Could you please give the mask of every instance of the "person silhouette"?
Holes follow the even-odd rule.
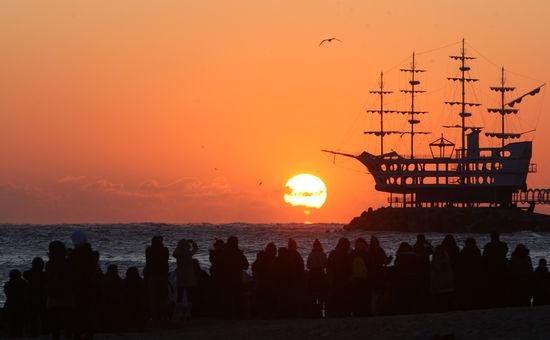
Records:
[[[287,255],[288,265],[286,269],[288,273],[288,299],[289,307],[288,311],[289,313],[288,317],[297,317],[301,316],[304,303],[304,261],[297,249],[297,244],[295,240],[291,238],[288,239]]]
[[[53,339],[59,339],[62,331],[66,332],[72,328],[70,324],[74,313],[75,290],[74,283],[74,276],[69,266],[67,259],[67,250],[64,243],[56,240],[50,243],[48,249],[48,261],[45,266],[46,288],[46,311],[48,322],[48,329],[51,334]]]
[[[533,269],[531,259],[529,255],[529,251],[526,246],[522,244],[518,244],[512,254],[509,263],[510,286],[511,290],[510,299],[510,304],[513,306],[530,306],[531,302],[531,291],[533,275]]]
[[[196,288],[198,284],[198,280],[193,261],[193,256],[198,252],[198,245],[192,240],[183,239],[179,241],[177,246],[172,255],[176,260],[177,267],[175,271],[176,275],[176,309],[178,309],[178,304],[181,304],[185,300],[187,301],[186,313],[190,316],[192,307],[197,301],[196,292]],[[185,298],[182,295],[185,294]]]
[[[313,243],[312,249],[307,259],[308,278],[307,281],[309,296],[312,304],[311,308],[312,308],[310,315],[314,317],[321,317],[326,302],[327,288],[327,279],[326,275],[327,257],[321,243],[318,239],[315,239]]]
[[[85,234],[81,230],[77,230],[72,233],[71,237],[74,247],[68,254],[67,261],[73,280],[75,309],[72,317],[74,332],[74,336],[92,337],[96,330],[95,328],[98,323],[97,319],[100,299],[101,283],[102,275],[98,264],[99,254],[93,251],[91,246]]]
[[[225,309],[225,298],[223,295],[223,291],[225,283],[224,280],[224,272],[223,257],[225,245],[224,241],[220,239],[216,239],[209,251],[210,270],[209,268],[212,289],[209,298],[208,304],[212,315],[216,317],[223,317],[225,314],[224,307]]]
[[[6,297],[5,308],[7,316],[8,326],[8,335],[11,337],[21,337],[24,335],[24,331],[27,315],[26,313],[27,309],[28,283],[22,278],[20,270],[14,269],[9,272],[9,281],[6,282],[4,286],[4,292]]]
[[[101,322],[103,330],[109,332],[114,332],[120,330],[122,325],[122,316],[124,312],[123,306],[124,302],[123,295],[123,280],[120,278],[117,265],[113,264],[110,264],[101,282],[101,316],[102,322]]]
[[[369,279],[369,274],[367,264],[370,262],[368,258],[368,245],[365,239],[359,237],[355,242],[355,247],[351,254],[351,293],[352,311],[354,316],[365,316],[370,314],[371,310],[371,287]]]
[[[463,249],[461,250],[457,259],[455,268],[456,278],[456,285],[458,297],[458,307],[467,310],[482,307],[483,303],[485,287],[485,271],[480,250],[474,238],[469,237],[465,241]]]
[[[224,247],[223,252],[222,267],[223,265],[223,296],[225,301],[224,308],[226,317],[232,319],[238,319],[242,318],[244,305],[243,296],[243,271],[248,269],[249,265],[248,261],[239,247],[238,238],[234,236],[228,237],[228,239]]]
[[[537,306],[550,304],[550,274],[548,270],[547,263],[546,259],[540,259],[537,267],[535,270],[533,280],[533,305]]]
[[[45,310],[46,308],[46,282],[44,268],[45,264],[41,257],[34,257],[31,268],[23,273],[23,277],[29,283],[29,295],[28,299],[29,304],[28,317],[30,336],[37,336],[43,334],[45,330],[46,320]]]
[[[491,241],[484,246],[483,255],[487,277],[486,291],[487,303],[487,307],[501,307],[506,305],[506,298],[507,284],[506,280],[507,270],[507,259],[508,245],[500,240],[500,234],[497,232],[491,232],[490,237]]]
[[[334,250],[332,250],[329,254],[327,262],[327,273],[329,284],[329,295],[327,305],[327,315],[333,317],[340,317],[349,316],[351,312],[350,301],[351,260],[350,249],[350,241],[346,238],[340,238]]]
[[[372,313],[378,314],[385,308],[381,304],[384,291],[385,278],[387,270],[386,266],[390,264],[393,259],[393,256],[388,256],[385,251],[381,246],[377,237],[372,234],[370,241],[368,252],[368,260],[367,267],[371,283],[372,291]]]
[[[271,242],[266,245],[265,249],[258,252],[256,259],[252,265],[252,271],[254,279],[255,287],[254,314],[264,319],[274,318],[275,314],[275,310],[274,307],[276,302],[275,295],[275,287],[276,273],[275,264],[277,253],[277,249],[274,243]]]
[[[430,267],[430,293],[431,293],[433,309],[438,312],[450,311],[454,306],[453,305],[455,288],[455,280],[451,258],[450,257],[445,250],[445,249],[442,245],[435,248]]]
[[[159,320],[163,318],[167,318],[168,292],[168,269],[169,271],[168,261],[169,255],[168,248],[164,246],[162,236],[157,235],[152,238],[151,245],[146,248],[146,262],[144,270],[144,275],[148,298],[149,313],[151,320]]]
[[[146,303],[146,292],[144,280],[140,277],[138,269],[135,267],[131,267],[127,269],[125,278],[123,282],[123,313],[122,315],[124,328],[131,331],[143,331],[144,329],[147,316]]]

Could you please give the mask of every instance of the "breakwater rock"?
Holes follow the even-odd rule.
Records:
[[[403,231],[410,232],[446,232],[450,233],[457,232],[486,233],[491,231],[508,232],[513,232],[525,230],[540,231],[550,231],[550,215],[531,212],[516,208],[491,208],[487,207],[477,208],[459,208],[455,207],[435,208],[394,208],[385,207],[377,209],[370,208],[359,216],[354,218],[344,229],[351,230]]]

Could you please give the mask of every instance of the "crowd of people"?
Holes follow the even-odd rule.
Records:
[[[550,305],[550,276],[544,259],[533,269],[528,248],[518,243],[508,259],[508,245],[499,239],[498,233],[491,234],[491,240],[480,250],[474,238],[467,238],[461,250],[452,235],[447,235],[440,245],[434,247],[421,233],[413,245],[403,241],[399,246],[394,258],[386,254],[375,235],[368,240],[360,237],[352,242],[342,237],[332,251],[326,252],[319,240],[315,240],[305,262],[292,238],[284,248],[269,243],[258,253],[249,273],[249,263],[239,246],[237,237],[232,236],[225,241],[216,239],[209,251],[210,267],[207,272],[194,257],[199,250],[194,241],[185,239],[179,241],[172,254],[176,261],[176,269],[171,271],[169,264],[170,253],[161,236],[155,236],[145,251],[146,261],[142,276],[136,267],[128,268],[124,279],[120,277],[117,265],[110,264],[104,274],[99,266],[99,253],[93,249],[83,232],[75,231],[72,236],[73,248],[69,250],[61,240],[49,243],[47,263],[40,257],[34,258],[28,271],[12,270],[3,288],[6,296],[5,313],[10,336],[31,336],[50,334],[57,339],[63,333],[78,338],[90,338],[95,332],[141,331],[149,320],[185,320],[191,317],[236,319],[311,318],[383,315],[432,312],[512,306]]]

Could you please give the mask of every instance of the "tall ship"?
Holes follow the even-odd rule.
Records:
[[[379,88],[369,92],[379,98],[378,108],[368,109],[367,113],[379,116],[379,126],[363,133],[378,138],[379,152],[365,151],[357,155],[336,151],[322,150],[331,154],[354,158],[363,164],[374,180],[376,190],[389,194],[387,207],[396,209],[381,209],[377,212],[369,209],[351,223],[351,227],[412,230],[408,225],[420,222],[427,224],[434,222],[424,216],[446,215],[442,223],[457,223],[456,218],[473,223],[497,224],[502,223],[516,224],[519,229],[531,228],[534,224],[546,224],[548,219],[533,213],[535,204],[550,204],[550,189],[531,189],[527,187],[527,174],[537,171],[537,166],[532,162],[533,142],[521,140],[524,135],[535,130],[517,132],[509,131],[506,117],[519,114],[519,104],[528,97],[538,95],[545,83],[516,95],[515,88],[506,82],[506,69],[500,68],[500,83],[489,88],[498,97],[500,106],[487,108],[487,113],[500,117],[500,128],[495,131],[485,131],[483,126],[472,126],[469,122],[472,115],[471,108],[482,105],[468,98],[466,84],[475,83],[480,79],[470,77],[471,62],[475,57],[466,54],[465,43],[463,39],[459,53],[449,58],[458,65],[458,76],[446,78],[459,86],[460,98],[456,101],[448,101],[444,103],[458,109],[456,113],[456,124],[441,126],[445,129],[458,129],[461,133],[456,145],[442,134],[429,143],[430,156],[415,156],[415,137],[419,135],[430,135],[432,131],[424,131],[418,128],[426,111],[419,110],[414,100],[425,91],[421,86],[422,75],[426,70],[418,67],[414,52],[410,66],[399,70],[409,75],[408,85],[399,92],[408,96],[410,105],[404,110],[387,109],[384,105],[384,98],[392,93],[384,85],[384,73],[380,74]],[[407,136],[411,153],[407,155],[385,149],[384,140],[389,135]],[[387,129],[384,124],[385,115],[402,115],[406,117],[408,128],[401,130]],[[480,136],[498,140],[498,146],[489,147],[480,145]],[[494,217],[491,221],[481,221],[489,215]],[[367,225],[373,220],[378,220],[378,225]],[[482,230],[498,227],[485,225]],[[389,227],[383,225],[393,224]]]

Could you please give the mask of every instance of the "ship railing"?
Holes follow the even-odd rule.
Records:
[[[391,197],[387,197],[387,202],[391,204],[402,204],[403,202],[407,203],[411,203],[416,202],[408,196],[406,196],[408,197],[404,200],[402,196],[389,196]]]
[[[432,159],[437,158],[441,158],[439,157],[434,157],[433,155],[429,154],[415,154],[413,160]],[[411,155],[409,154],[405,154],[401,155],[400,153],[400,156],[406,159],[411,159]]]
[[[512,199],[512,203],[529,204],[550,204],[550,189],[544,188],[537,188],[535,189],[529,189],[526,191],[520,191],[513,194]]]

